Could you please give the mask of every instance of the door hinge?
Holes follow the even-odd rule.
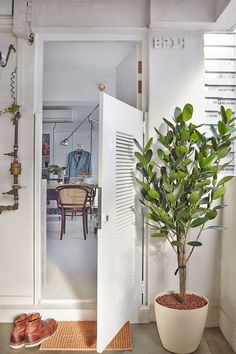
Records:
[[[138,80],[138,94],[142,94],[142,80]]]
[[[138,74],[142,74],[142,61],[138,61]]]
[[[100,187],[98,187],[98,201],[97,218],[97,229],[101,229],[102,227],[102,209],[101,211],[102,205],[102,188]]]

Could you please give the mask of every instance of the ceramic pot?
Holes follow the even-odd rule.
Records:
[[[181,310],[169,308],[166,307],[157,303],[155,300],[159,297],[166,294],[170,294],[170,292],[165,292],[156,295],[154,301],[155,311],[157,326],[161,341],[164,348],[171,352],[176,353],[185,353],[185,354],[194,352],[198,347],[200,343],[203,333],[205,326],[208,308],[208,303],[208,299],[194,292],[188,292],[204,298],[207,302],[205,306],[197,309],[187,310]]]
[[[65,171],[63,170],[61,171],[59,171],[58,174],[58,179],[62,185],[63,184],[64,184]]]

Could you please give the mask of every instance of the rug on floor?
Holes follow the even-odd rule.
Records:
[[[58,324],[58,328],[55,334],[40,345],[40,350],[92,350],[96,351],[96,321],[59,321]],[[128,321],[122,328],[111,342],[107,347],[106,350],[118,350],[116,351],[132,350],[132,344],[130,323]]]

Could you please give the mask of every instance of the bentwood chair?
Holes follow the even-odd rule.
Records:
[[[88,232],[88,214],[91,207],[88,201],[88,189],[81,186],[74,185],[76,186],[60,186],[56,188],[58,195],[58,208],[61,213],[61,227],[60,240],[62,240],[64,234],[66,229],[66,216],[70,216],[74,214],[82,216],[84,238],[86,241],[86,237]]]

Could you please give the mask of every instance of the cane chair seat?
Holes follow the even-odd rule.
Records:
[[[91,206],[88,200],[88,189],[81,186],[76,185],[74,186],[60,186],[56,188],[58,195],[58,208],[61,213],[61,235],[60,237],[61,241],[65,232],[66,220],[66,216],[72,215],[76,213],[76,215],[81,215],[82,217],[83,223],[84,239],[86,239],[86,235],[88,232],[88,224],[87,217]]]

